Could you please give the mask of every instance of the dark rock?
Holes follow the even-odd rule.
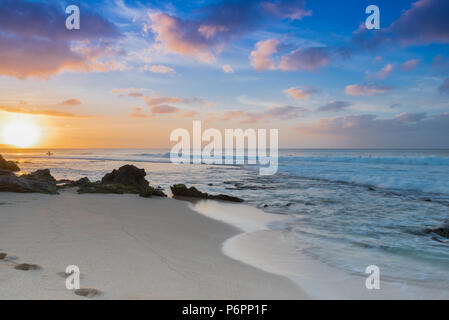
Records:
[[[81,289],[77,289],[73,292],[77,295],[89,298],[92,298],[100,295],[103,293],[99,290],[94,288],[79,288]]]
[[[15,171],[13,172],[20,171],[20,170],[19,166],[14,162],[12,161],[8,161],[4,159],[2,155],[0,155],[0,170]]]
[[[194,197],[195,198],[207,198],[209,194],[201,192],[194,187],[187,188],[185,184],[176,184],[170,187],[170,188],[174,196]]]
[[[42,268],[41,266],[34,264],[22,263],[24,264],[18,264],[14,266],[14,269],[24,271],[37,270],[41,270]]]
[[[68,179],[60,179],[62,180],[58,180],[55,182],[59,185],[64,185],[69,184],[75,182],[75,181]]]
[[[262,207],[267,208],[269,206],[266,204]]]
[[[226,195],[224,194],[220,194],[216,195],[209,195],[209,197],[207,198],[211,199],[224,201],[237,202],[244,202],[244,200],[240,198]]]
[[[29,174],[25,174],[20,177],[22,178],[38,181],[47,182],[56,184],[56,179],[50,174],[50,170],[48,169],[40,169]]]
[[[93,183],[90,183],[82,186],[81,185],[77,192],[82,194],[83,193],[91,193],[112,194],[136,193],[137,193],[141,192],[140,191],[131,186],[127,186],[120,184],[105,184],[97,182]]]
[[[65,186],[79,186],[78,193],[91,193],[114,194],[123,194],[127,193],[138,194],[142,197],[148,198],[154,196],[167,197],[161,189],[149,186],[149,182],[145,179],[146,173],[144,169],[140,169],[132,165],[125,165],[105,175],[100,182],[90,182],[88,178],[86,177]]]
[[[444,226],[446,227],[440,227],[433,229],[425,229],[425,232],[428,233],[434,233],[440,236],[445,238],[449,238],[449,226]]]
[[[222,194],[216,195],[211,195],[207,193],[204,193],[200,191],[194,187],[187,188],[185,184],[176,184],[170,187],[170,188],[174,196],[191,197],[195,198],[208,199],[227,201],[236,202],[243,202],[244,200],[239,198]]]
[[[435,237],[431,237],[431,239],[437,242],[442,243],[444,242],[440,240]]]
[[[162,189],[158,188],[154,188],[150,186],[145,190],[140,192],[139,195],[140,196],[146,198],[152,197],[153,196],[166,197],[168,196],[164,193]]]
[[[86,177],[84,177],[77,180],[76,181],[68,180],[62,181],[63,184],[58,187],[62,188],[79,187],[85,187],[90,185],[91,184],[90,180]]]
[[[6,192],[29,193],[37,193],[58,194],[56,184],[51,182],[28,179],[22,176],[19,177],[10,171],[0,170],[0,192]]]
[[[124,165],[118,169],[114,169],[111,173],[106,174],[101,181],[102,184],[119,184],[136,188],[136,190],[143,191],[149,186],[149,182],[145,179],[146,173],[144,169],[140,169],[132,165]]]

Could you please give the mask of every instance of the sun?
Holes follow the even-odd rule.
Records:
[[[9,122],[3,127],[2,134],[3,142],[7,144],[22,148],[25,148],[33,146],[39,138],[40,134],[40,130],[38,126],[31,122],[26,120],[14,120]]]

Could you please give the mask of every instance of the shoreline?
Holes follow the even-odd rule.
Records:
[[[78,265],[81,272],[81,288],[93,288],[103,292],[96,299],[303,299],[307,296],[287,278],[266,272],[230,258],[223,254],[221,250],[224,241],[239,234],[239,229],[206,217],[190,209],[185,202],[173,199],[159,198],[146,199],[130,194],[117,195],[79,194],[69,189],[58,195],[3,193],[0,208],[0,251],[8,254],[7,258],[0,261],[0,299],[86,299],[65,288],[65,268],[69,265]],[[42,269],[25,271],[14,269],[21,263],[37,264]]]
[[[445,290],[424,287],[413,284],[381,280],[381,290],[368,290],[365,285],[366,277],[354,274],[350,274],[307,256],[296,249],[293,235],[290,231],[270,229],[267,224],[287,219],[287,217],[269,213],[246,204],[231,204],[207,200],[203,200],[191,207],[199,213],[213,219],[224,222],[239,229],[241,233],[228,238],[222,245],[223,253],[233,259],[270,273],[288,278],[311,299],[367,300],[398,299],[402,300],[411,299],[448,299],[449,295]]]

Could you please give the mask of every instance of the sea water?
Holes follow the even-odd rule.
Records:
[[[48,167],[57,179],[76,179],[86,176],[93,180],[98,180],[106,173],[125,164],[131,163],[146,169],[151,185],[161,186],[168,191],[171,184],[184,183],[210,193],[223,193],[244,198],[248,204],[285,217],[281,222],[270,224],[269,228],[290,232],[298,252],[348,273],[363,274],[368,265],[376,265],[381,269],[382,279],[444,289],[449,287],[449,240],[425,232],[425,228],[435,228],[449,223],[449,150],[307,150],[287,149],[279,151],[279,171],[273,176],[260,176],[254,166],[171,164],[169,150],[129,149],[62,149],[53,151],[53,156],[44,155],[48,150],[31,150],[16,152],[9,150],[0,151],[7,159],[19,161],[24,172]]]

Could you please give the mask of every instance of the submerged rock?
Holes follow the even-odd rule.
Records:
[[[195,198],[208,199],[220,200],[224,201],[239,202],[243,202],[244,200],[240,198],[226,195],[224,194],[212,195],[200,191],[194,187],[193,186],[189,188],[184,184],[176,184],[170,187],[170,188],[174,196],[191,197]]]
[[[20,169],[18,165],[14,162],[5,160],[1,154],[0,156],[0,170],[13,171],[13,172],[20,171]]]
[[[55,183],[48,181],[41,181],[27,178],[23,176],[17,176],[10,171],[4,170],[0,170],[0,192],[5,192],[28,193],[38,193],[57,194],[57,187]]]
[[[425,232],[428,233],[434,233],[440,236],[445,238],[449,238],[449,226],[443,226],[445,227],[440,227],[432,229],[426,229]]]

